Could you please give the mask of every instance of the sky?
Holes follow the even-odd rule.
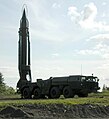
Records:
[[[18,68],[18,43],[19,37],[18,32],[20,24],[20,21],[22,14],[24,6],[26,6],[26,14],[29,21],[29,30],[31,46],[31,63],[32,77],[32,81],[35,82],[37,78],[47,79],[52,76],[52,77],[59,76],[67,76],[75,74],[90,75],[94,74],[96,76],[100,79],[100,88],[105,84],[109,87],[109,0],[49,0],[4,0],[0,0],[0,60],[0,70],[4,77],[4,82],[9,86],[16,88],[16,85],[19,79]]]

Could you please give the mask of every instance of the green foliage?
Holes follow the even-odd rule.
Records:
[[[0,71],[0,94],[5,95],[10,95],[15,93],[15,90],[11,87],[7,86],[4,82],[4,79],[2,73]]]
[[[0,94],[4,93],[6,91],[6,87],[4,81],[3,83],[4,79],[2,73],[0,71]]]
[[[0,94],[4,93],[6,90],[6,89],[5,85],[0,84]]]
[[[4,79],[2,73],[0,71],[0,84],[2,84],[3,86],[4,82],[3,84]]]
[[[6,90],[5,94],[10,95],[15,94],[15,91],[12,87],[6,86]]]

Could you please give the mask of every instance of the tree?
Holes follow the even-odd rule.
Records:
[[[5,83],[3,83],[4,79],[2,73],[0,71],[0,85]]]
[[[4,81],[3,83],[4,79],[2,73],[0,71],[0,93],[4,93],[6,91],[6,87]]]
[[[6,95],[4,94],[8,95],[15,94],[15,90],[11,87],[7,86],[4,82],[3,74],[0,72],[0,94],[2,94]]]

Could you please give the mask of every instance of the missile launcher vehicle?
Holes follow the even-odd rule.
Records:
[[[46,80],[39,79],[38,78],[36,82],[32,82],[30,63],[30,48],[29,31],[29,23],[27,19],[25,9],[24,9],[22,17],[20,21],[19,35],[18,48],[18,66],[19,74],[20,78],[17,84],[17,89],[18,93],[20,93],[22,98],[27,99],[34,98],[36,99],[48,97],[46,98],[59,98],[61,94],[62,95],[66,98],[72,98],[76,95],[78,95],[80,97],[87,97],[89,93],[93,92],[97,92],[97,90],[99,90],[98,82],[99,80],[98,78],[92,75],[92,76],[74,75],[63,77],[50,77],[50,78]],[[28,78],[29,76],[29,80]]]

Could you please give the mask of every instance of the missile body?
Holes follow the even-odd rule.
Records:
[[[30,61],[30,48],[29,33],[29,23],[26,17],[26,14],[25,9],[24,9],[22,17],[20,21],[19,35],[18,48],[18,66],[20,78],[19,82],[20,81],[31,81],[31,76]],[[29,80],[27,79],[27,75],[29,75]]]

